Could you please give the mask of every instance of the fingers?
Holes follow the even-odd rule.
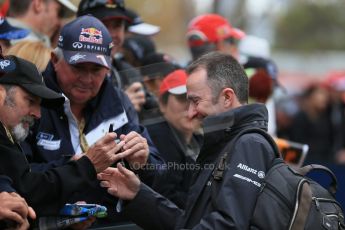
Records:
[[[28,209],[28,216],[32,219],[36,219],[36,214],[33,208],[29,206]]]
[[[112,132],[108,133],[103,137],[96,142],[95,144],[104,145],[109,144],[109,143],[114,141],[116,139],[117,135],[115,132]]]
[[[120,138],[126,143],[123,148],[124,150],[131,149],[138,151],[138,149],[143,149],[148,148],[147,140],[139,134],[133,131],[125,135],[121,135]]]
[[[108,188],[107,191],[110,195],[118,197],[118,192],[116,188],[110,187],[112,188]]]
[[[17,225],[21,225],[25,223],[26,217],[25,219],[20,215],[18,213],[11,210],[5,210],[0,212],[2,217],[2,219],[6,219],[14,221],[15,222],[19,224]]]
[[[135,174],[130,170],[129,170],[122,165],[121,163],[117,163],[117,168],[120,174],[121,174],[125,177],[129,177]]]

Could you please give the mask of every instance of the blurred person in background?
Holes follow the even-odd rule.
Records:
[[[151,39],[152,39],[152,37],[160,32],[160,27],[143,21],[139,14],[134,10],[132,9],[127,8],[126,11],[127,16],[129,17],[131,22],[130,23],[126,25],[126,37],[131,37],[129,36],[136,35],[145,36]]]
[[[121,49],[121,53],[123,54],[123,58],[128,62],[135,67],[139,67],[142,66],[142,59],[146,57],[148,55],[156,52],[156,48],[154,42],[148,38],[144,36],[137,35],[133,35],[125,38],[123,45]]]
[[[285,89],[278,83],[278,69],[276,64],[272,59],[252,56],[248,56],[246,62],[243,66],[249,78],[249,95],[252,102],[257,102],[265,104],[268,110],[269,114],[268,133],[274,136],[277,136],[276,119],[275,100],[274,95],[275,91],[279,88]]]
[[[111,35],[114,44],[111,55],[112,59],[112,68],[109,76],[114,86],[123,89],[129,98],[137,112],[140,112],[146,101],[144,88],[141,82],[141,76],[139,71],[134,68],[130,64],[123,60],[122,56],[119,54],[125,38],[125,28],[126,22],[131,23],[130,18],[126,15],[125,0],[96,1],[90,0],[82,0],[79,4],[77,14],[78,16],[90,14],[102,21],[109,31]]]
[[[55,38],[59,31],[62,25],[62,18],[69,17],[73,16],[77,9],[75,5],[68,0],[10,0],[10,4],[8,14],[8,20],[11,25],[30,30],[30,34],[24,38],[28,40],[41,41],[48,47],[53,47],[51,41]],[[15,43],[22,39],[11,40],[12,43]]]
[[[14,55],[29,61],[35,64],[40,72],[43,72],[46,68],[51,56],[52,49],[46,46],[43,42],[39,41],[29,41],[31,40],[25,41],[25,40],[19,42],[15,44],[8,50],[7,55]]]
[[[155,190],[169,199],[182,209],[185,207],[185,202],[190,185],[193,172],[193,166],[201,148],[202,136],[196,132],[200,128],[200,123],[197,119],[188,117],[188,107],[186,83],[187,75],[184,69],[179,69],[172,72],[165,77],[160,85],[159,96],[159,107],[164,119],[162,120],[156,119],[155,123],[146,126],[153,141],[167,165],[168,173],[164,175],[161,180],[156,183]]]
[[[335,162],[341,164],[345,164],[345,71],[331,71],[326,77],[325,82],[324,80],[325,85],[329,87],[330,93],[330,116],[332,127],[333,139],[334,137],[333,151],[335,154]]]
[[[143,81],[146,88],[158,98],[160,85],[163,79],[169,74],[175,70],[181,68],[171,56],[165,53],[156,52],[147,55],[141,60],[142,66],[140,69],[143,77]]]
[[[332,147],[333,145],[333,138],[331,122],[328,110],[330,101],[329,92],[326,87],[318,83],[314,83],[305,89],[299,100],[300,111],[295,116],[292,121],[291,125],[287,131],[289,140],[310,145],[309,146],[309,152],[306,159],[306,163],[319,163],[323,164],[331,162],[333,159],[334,155]]]
[[[228,20],[220,15],[216,14],[205,14],[196,17],[190,21],[188,25],[187,35],[187,41],[192,55],[192,59],[195,60],[202,55],[209,52],[214,51],[219,51],[231,55],[239,60],[238,41],[244,37],[245,37],[245,33],[238,29],[233,27]]]
[[[0,19],[0,45],[2,49],[3,54],[6,54],[7,50],[11,47],[11,43],[10,41],[14,39],[21,39],[25,37],[29,34],[30,31],[25,29],[18,28],[10,25],[6,19],[6,18],[1,16]]]

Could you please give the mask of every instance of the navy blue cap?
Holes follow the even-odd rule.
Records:
[[[77,18],[64,26],[61,31],[58,42],[58,47],[62,49],[65,60],[70,64],[74,65],[79,63],[90,62],[101,65],[107,68],[111,68],[111,57],[112,39],[107,29],[101,21],[94,17],[90,15],[86,15]]]
[[[23,29],[15,27],[10,25],[4,17],[0,17],[0,39],[6,40],[19,39],[26,37],[29,33],[30,31],[26,29]]]

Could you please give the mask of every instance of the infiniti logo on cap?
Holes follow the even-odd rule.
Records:
[[[83,47],[82,43],[78,42],[75,42],[72,44],[73,48],[81,49]]]

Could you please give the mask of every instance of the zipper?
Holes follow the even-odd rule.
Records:
[[[306,179],[302,179],[298,184],[295,200],[296,200],[293,214],[290,222],[289,227],[288,229],[290,230],[292,228],[292,224],[293,224],[297,215],[298,210],[299,206],[299,196],[302,186],[306,181],[307,183],[307,180]]]

